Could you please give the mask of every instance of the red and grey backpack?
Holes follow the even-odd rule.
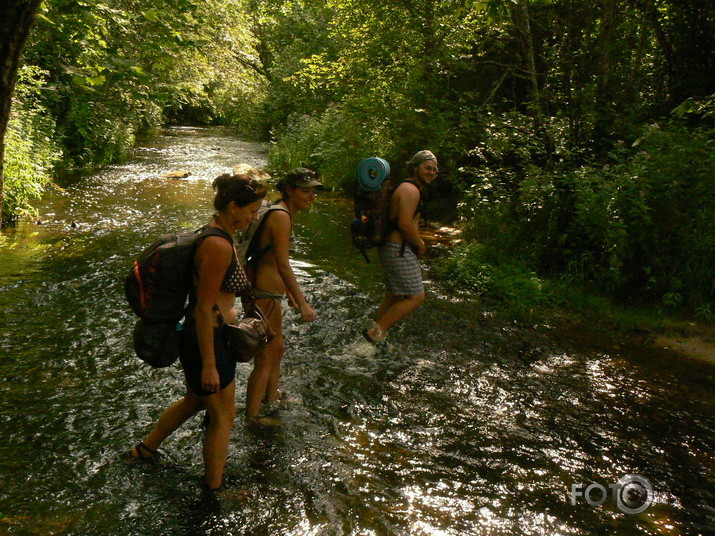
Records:
[[[194,267],[194,254],[201,241],[208,236],[220,236],[233,244],[233,239],[227,232],[215,227],[207,226],[194,232],[173,233],[162,236],[145,249],[134,263],[124,281],[124,290],[127,301],[134,312],[139,318],[134,329],[134,347],[138,356],[153,367],[164,367],[173,364],[178,357],[179,340],[178,335],[179,322],[184,316],[188,307]]]

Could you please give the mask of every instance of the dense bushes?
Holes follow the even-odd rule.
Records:
[[[44,73],[35,68],[23,67],[20,71],[16,91],[16,102],[12,111],[5,139],[6,146],[4,167],[5,179],[5,190],[2,213],[6,223],[24,215],[33,215],[35,212],[30,201],[40,198],[45,187],[50,180],[50,171],[62,155],[56,140],[55,124],[52,118],[38,101],[39,93],[44,82]]]
[[[525,262],[515,259],[502,250],[472,241],[460,244],[452,250],[450,256],[437,264],[436,274],[450,286],[461,291],[467,291],[478,295],[487,302],[504,304],[509,312],[521,318],[528,318],[534,310],[560,303],[557,289],[546,279],[539,277],[531,266]]]
[[[631,146],[622,143],[606,161],[583,163],[577,166],[571,161],[550,166],[535,166],[527,144],[516,135],[507,140],[489,139],[471,155],[479,165],[463,169],[463,180],[471,183],[462,206],[468,235],[491,248],[509,251],[529,261],[541,273],[560,274],[584,282],[612,296],[670,307],[684,306],[704,317],[711,317],[715,291],[715,193],[712,188],[715,171],[715,131],[710,127],[688,128],[680,120],[649,125]]]
[[[277,169],[287,169],[301,165],[320,170],[321,176],[330,187],[349,191],[354,182],[356,166],[361,159],[369,155],[392,155],[394,151],[394,141],[388,136],[389,130],[375,120],[372,124],[367,121],[362,121],[339,105],[334,105],[317,117],[303,115],[290,119],[289,124],[278,132],[277,140],[271,144],[269,155],[271,166]]]

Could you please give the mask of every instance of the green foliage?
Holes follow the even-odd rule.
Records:
[[[63,155],[55,140],[55,123],[38,101],[46,74],[35,68],[25,66],[20,69],[16,89],[15,105],[11,114],[5,139],[4,184],[3,214],[4,224],[25,215],[30,216],[36,213],[30,202],[40,198],[50,178],[50,171]]]
[[[712,178],[715,174],[715,147],[712,128],[689,129],[677,122],[649,126],[631,148],[623,145],[612,153],[610,163],[547,168],[529,165],[530,151],[511,139],[488,143],[477,150],[482,166],[471,168],[463,179],[472,183],[462,207],[469,236],[521,253],[542,270],[564,273],[577,281],[585,281],[613,296],[644,299],[668,308],[696,309],[715,300],[715,194],[712,189]]]
[[[510,313],[527,319],[534,309],[541,309],[559,302],[559,295],[546,280],[537,276],[535,272],[525,264],[509,258],[499,251],[478,242],[470,242],[456,246],[449,257],[440,263],[436,269],[436,274],[454,289],[473,292],[489,302],[508,309]]]
[[[195,45],[181,47],[165,73],[166,115],[171,122],[178,123],[219,124],[234,126],[239,134],[245,137],[256,138],[262,134],[263,122],[261,114],[266,88],[265,74],[256,50],[257,42],[251,30],[253,24],[250,13],[244,6],[244,2],[233,0],[223,0],[214,2],[196,2],[196,26],[191,29]]]
[[[315,87],[298,82],[296,75],[306,59],[324,54],[332,47],[332,40],[327,37],[332,13],[325,3],[314,0],[296,0],[285,2],[277,2],[270,0],[249,0],[246,7],[252,18],[252,30],[256,39],[255,50],[267,80],[267,94],[264,99],[260,117],[263,124],[262,130],[267,136],[272,129],[285,127],[290,116],[297,117],[307,114],[312,115],[316,110],[323,109],[335,99],[315,91]]]
[[[233,124],[242,134],[254,136],[261,122],[258,118],[264,92],[264,84],[255,50],[256,41],[251,33],[249,17],[236,0],[150,0],[141,3],[112,0],[46,0],[25,56],[26,64],[37,66],[48,73],[48,90],[39,95],[44,108],[54,117],[67,164],[77,166],[96,166],[121,159],[133,145],[137,134],[161,125],[165,121]]]
[[[286,46],[291,53],[281,57],[271,55],[270,69],[272,81],[269,96],[269,116],[280,150],[272,152],[271,166],[280,167],[285,159],[279,155],[294,154],[304,158],[310,155],[317,164],[333,166],[319,171],[325,176],[340,178],[354,175],[353,164],[366,155],[376,154],[400,163],[417,148],[429,147],[435,150],[450,147],[451,152],[456,152],[461,136],[472,123],[462,108],[455,108],[443,97],[456,94],[449,86],[458,76],[455,60],[469,51],[471,44],[468,38],[481,4],[466,5],[457,1],[438,3],[424,1],[409,3],[391,0],[378,8],[371,2],[363,0],[328,2],[327,10],[318,2],[291,3],[293,7],[300,5],[307,21],[314,22],[308,31],[294,10],[272,15],[272,32],[264,38],[272,49],[285,43],[285,32],[292,32],[296,39]],[[297,134],[306,130],[305,116],[311,117],[313,123],[324,127],[310,129],[310,134],[303,137]],[[333,162],[334,158],[344,159],[339,165]],[[296,142],[300,147],[289,147]]]
[[[347,189],[353,184],[357,163],[366,155],[391,155],[393,151],[393,141],[387,134],[387,129],[382,128],[378,120],[373,123],[362,122],[337,104],[327,110],[317,118],[307,115],[292,118],[288,125],[271,146],[268,158],[275,169],[287,169],[298,166],[304,166],[320,170],[321,178],[328,187]]]

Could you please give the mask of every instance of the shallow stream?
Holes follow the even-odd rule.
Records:
[[[145,143],[130,161],[81,178],[67,179],[39,205],[41,224],[26,222],[0,232],[0,535],[373,535],[377,536],[554,535],[712,535],[715,525],[715,406],[713,366],[684,360],[670,353],[613,347],[610,343],[550,328],[499,321],[467,296],[444,291],[428,277],[428,302],[390,336],[389,344],[370,355],[357,341],[381,297],[380,266],[366,264],[350,245],[346,227],[351,215],[349,201],[331,196],[320,197],[311,211],[297,216],[295,270],[319,319],[305,325],[289,312],[285,322],[287,345],[282,383],[288,399],[277,412],[282,426],[268,430],[234,429],[226,471],[228,489],[217,502],[201,497],[201,419],[191,420],[162,446],[169,459],[159,466],[125,465],[117,455],[140,440],[160,414],[184,389],[180,368],[152,370],[135,358],[129,338],[134,319],[123,298],[122,279],[135,257],[154,237],[173,230],[198,228],[212,215],[210,179],[242,162],[261,167],[266,159],[260,145],[243,142],[218,129],[173,128]],[[627,515],[609,500],[599,507],[569,493],[595,483],[607,489],[627,473],[641,475],[653,486],[654,504],[640,515]],[[237,389],[240,415],[249,366],[239,366]],[[164,179],[161,174],[182,168],[193,174],[185,180]],[[590,502],[601,498],[596,488]]]

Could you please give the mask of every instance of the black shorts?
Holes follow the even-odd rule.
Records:
[[[187,317],[181,335],[180,360],[188,386],[197,396],[205,396],[213,394],[202,389],[201,375],[203,364],[197,338],[195,320]],[[236,368],[236,361],[230,357],[227,342],[222,329],[213,327],[213,336],[216,365],[220,380],[220,391],[235,380]]]

